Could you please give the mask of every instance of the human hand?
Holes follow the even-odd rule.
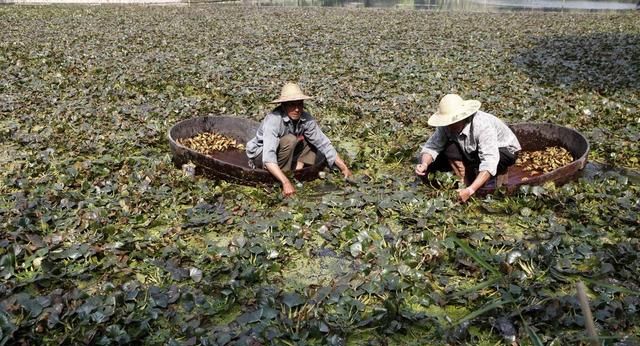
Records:
[[[459,198],[463,203],[467,201],[475,192],[474,188],[468,187],[467,188],[458,190],[458,194]]]
[[[295,194],[296,191],[294,185],[289,181],[287,181],[283,183],[283,189],[282,193],[284,196],[285,197],[289,197]]]
[[[351,171],[350,172],[349,168],[345,167],[342,171],[343,176],[347,179],[347,178],[351,178],[353,175]]]
[[[424,176],[426,173],[427,167],[428,169],[428,164],[421,164],[423,163],[416,165],[415,173],[420,176]]]

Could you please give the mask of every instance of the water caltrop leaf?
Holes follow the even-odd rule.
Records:
[[[9,318],[6,312],[0,310],[0,344],[5,344],[11,338],[13,334],[18,328]]]
[[[282,298],[283,305],[284,303],[287,307],[292,308],[303,304],[305,301],[303,297],[297,293],[293,292],[289,293],[287,293],[283,294]]]
[[[243,314],[236,319],[237,322],[242,325],[250,323],[254,323],[260,321],[263,315],[263,310],[264,309],[260,308],[253,311],[247,312]]]

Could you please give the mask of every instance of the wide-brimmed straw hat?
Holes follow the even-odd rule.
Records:
[[[448,94],[442,98],[439,104],[437,112],[430,116],[427,123],[431,126],[447,126],[464,119],[472,115],[480,109],[481,102],[476,100],[463,100],[458,94]]]
[[[286,83],[282,88],[279,98],[270,102],[271,103],[279,103],[295,101],[311,99],[313,97],[305,95],[297,84],[293,83]]]

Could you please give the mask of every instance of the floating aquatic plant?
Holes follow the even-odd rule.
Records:
[[[638,168],[638,44],[640,25],[635,14],[472,13],[354,9],[211,6],[151,7],[3,6],[0,15],[0,87],[0,344],[422,344],[576,344],[584,341],[583,319],[575,295],[575,282],[584,281],[600,339],[609,344],[638,344],[640,243],[640,186],[633,170]],[[514,195],[495,194],[459,204],[456,197],[457,178],[445,173],[436,175],[432,186],[422,184],[413,174],[414,156],[433,129],[425,124],[441,96],[451,91],[482,101],[484,109],[510,122],[554,122],[581,130],[593,145],[590,160],[630,169],[625,174],[588,165],[583,179],[564,185],[524,186]],[[177,121],[197,116],[225,114],[261,120],[272,105],[268,104],[287,80],[299,82],[314,99],[304,103],[356,174],[349,182],[329,171],[322,179],[298,185],[296,197],[283,200],[278,187],[249,187],[187,176],[172,164],[166,132]]]

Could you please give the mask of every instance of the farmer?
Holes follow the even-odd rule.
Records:
[[[304,100],[313,98],[305,95],[297,84],[287,83],[282,88],[279,98],[270,103],[281,104],[271,111],[263,121],[257,131],[256,136],[247,143],[246,151],[251,167],[265,168],[277,179],[281,182],[283,189],[283,195],[287,197],[295,194],[295,187],[283,172],[302,169],[306,165],[313,165],[316,161],[316,155],[318,151],[325,156],[329,167],[336,165],[341,171],[345,178],[349,177],[353,174],[337,153],[327,136],[323,133],[315,120],[309,113],[304,111]]]
[[[453,170],[455,174],[464,180],[466,188],[458,190],[459,199],[464,203],[492,177],[506,173],[508,167],[514,164],[521,147],[515,135],[505,123],[493,115],[480,111],[481,102],[474,100],[464,100],[457,94],[448,94],[442,98],[439,104],[438,111],[429,118],[428,124],[436,127],[435,132],[422,147],[418,164],[415,169],[416,175],[425,177],[431,169],[444,169],[448,166]]]

